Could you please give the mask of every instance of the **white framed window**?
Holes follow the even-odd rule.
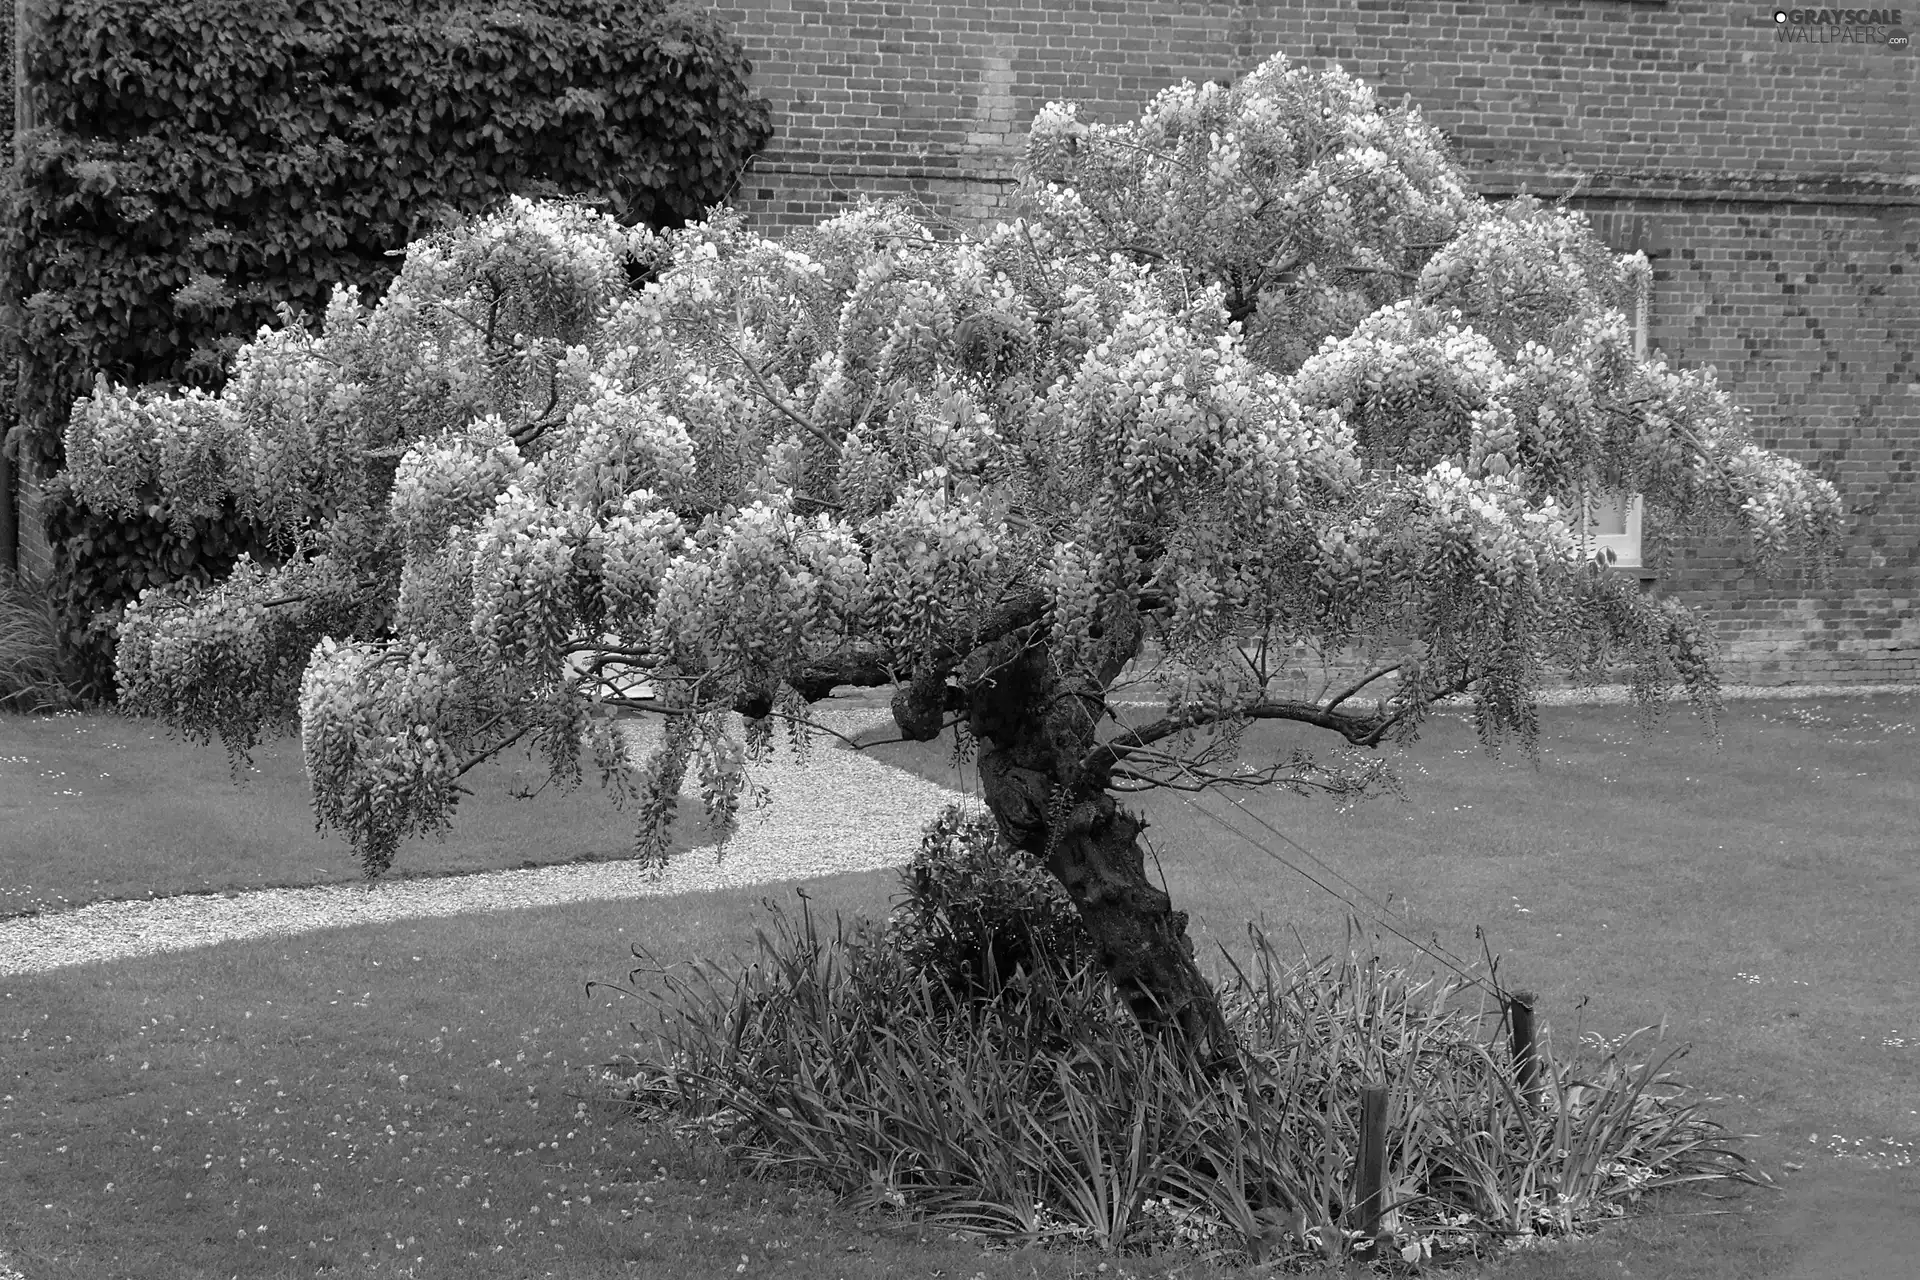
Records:
[[[1596,552],[1612,551],[1614,567],[1634,569],[1642,568],[1642,500],[1638,494],[1625,497],[1619,495],[1590,497],[1585,501],[1586,535]],[[1635,356],[1644,361],[1649,350],[1650,284],[1643,284],[1635,300],[1633,320]]]
[[[1641,545],[1642,499],[1635,494],[1623,502],[1619,495],[1590,499],[1587,504],[1587,534],[1595,552],[1612,551],[1614,567],[1642,568]]]

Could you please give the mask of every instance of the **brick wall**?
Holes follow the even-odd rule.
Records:
[[[1028,118],[1049,98],[1072,98],[1093,118],[1131,116],[1153,92],[1182,78],[1229,77],[1278,50],[1315,65],[1338,61],[1392,100],[1407,93],[1456,140],[1463,160],[1489,189],[1565,189],[1582,180],[1590,191],[1682,192],[1701,184],[1803,198],[1914,197],[1915,56],[1880,45],[1782,43],[1771,5],[1512,0],[1484,3],[1358,0],[1314,6],[1093,0],[985,6],[878,0],[737,0],[716,10],[735,26],[756,62],[755,85],[774,103],[779,132],[742,185],[742,203],[769,227],[801,225],[860,190],[914,190],[968,213],[992,208],[1012,175]]]
[[[861,193],[912,194],[945,216],[970,220],[992,214],[1011,182],[1028,121],[1040,105],[1067,92],[1112,115],[1138,107],[1152,92],[1181,78],[1228,73],[1251,48],[1249,30],[1238,5],[1123,2],[992,6],[843,0],[736,1],[715,10],[740,33],[757,65],[753,84],[773,102],[779,132],[743,182],[737,202],[768,229],[809,224]]]
[[[1761,441],[1815,466],[1842,485],[1855,518],[1842,562],[1828,587],[1748,572],[1724,539],[1681,540],[1657,585],[1716,617],[1733,678],[1758,682],[1920,680],[1920,368],[1914,359],[1920,318],[1920,56],[1836,28],[1776,25],[1772,5],[1617,0],[1176,4],[1112,0],[984,6],[850,0],[738,0],[722,8],[756,59],[755,85],[775,103],[777,135],[743,180],[739,203],[769,232],[810,223],[863,192],[915,194],[936,214],[962,222],[992,216],[1013,179],[1027,120],[1048,99],[1079,100],[1085,119],[1127,118],[1156,90],[1181,79],[1229,78],[1279,50],[1316,66],[1336,62],[1369,81],[1385,100],[1408,94],[1450,137],[1482,192],[1568,195],[1617,249],[1645,248],[1656,263],[1652,344],[1680,366],[1712,364],[1753,416]],[[1902,21],[1920,27],[1920,0]]]
[[[1853,516],[1833,582],[1823,588],[1792,572],[1763,577],[1742,563],[1739,547],[1722,538],[1673,539],[1671,569],[1661,586],[1717,617],[1728,663],[1740,678],[1759,684],[1801,679],[1920,680],[1920,371],[1915,356],[1920,320],[1920,219],[1910,207],[1757,205],[1694,209],[1644,220],[1655,264],[1654,343],[1687,365],[1712,365],[1754,416],[1758,441],[1813,466],[1840,486]]]

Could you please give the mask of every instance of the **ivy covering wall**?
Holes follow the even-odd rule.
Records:
[[[49,476],[65,463],[61,441],[70,404],[102,375],[130,386],[220,386],[230,355],[286,302],[316,317],[336,281],[375,295],[392,279],[409,240],[495,206],[509,194],[584,196],[629,225],[677,226],[727,199],[741,171],[771,133],[770,108],[747,89],[751,68],[738,42],[702,7],[643,0],[528,0],[503,5],[444,0],[43,0],[28,46],[28,76],[42,96],[6,225],[22,376],[15,397],[18,448]],[[45,491],[58,580],[68,593],[68,648],[84,695],[111,698],[111,637],[119,606],[146,585],[223,574],[242,549],[269,560],[245,521],[230,511],[181,538],[169,531],[156,493],[143,517],[113,522],[76,506],[58,479]]]

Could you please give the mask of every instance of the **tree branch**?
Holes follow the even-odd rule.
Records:
[[[1397,725],[1408,717],[1444,698],[1465,692],[1471,687],[1473,676],[1464,676],[1455,682],[1438,691],[1429,698],[1412,700],[1392,715],[1382,720],[1374,731],[1372,741],[1364,744],[1370,746],[1376,745]]]
[[[650,651],[619,648],[592,642],[583,641],[564,646],[560,651],[563,656],[583,652],[589,652],[606,661],[620,661],[632,666],[653,667],[664,665],[666,659]]]
[[[865,750],[865,745],[856,742],[852,739],[813,720],[770,709],[765,715],[785,720],[791,723],[804,724],[810,728],[827,734],[837,739],[854,751]],[[884,741],[904,741],[904,739],[890,739]]]
[[[1373,745],[1368,739],[1375,719],[1340,715],[1315,703],[1291,701],[1281,702],[1262,700],[1231,707],[1194,711],[1178,717],[1165,718],[1129,731],[1124,736],[1102,744],[1083,757],[1079,766],[1091,777],[1100,778],[1145,747],[1189,729],[1230,719],[1281,719],[1304,723],[1334,731],[1354,745]]]
[[[1378,678],[1400,670],[1405,663],[1397,663],[1368,674],[1342,691],[1325,705],[1325,709],[1330,712],[1355,695],[1363,688]]]
[[[470,758],[455,771],[454,777],[462,776],[467,772],[512,745],[532,730],[533,725],[527,725],[514,732],[510,737]],[[498,723],[508,713],[503,713],[477,732],[475,736]]]
[[[311,591],[301,594],[287,596],[261,602],[261,607],[269,608],[309,601],[318,597],[323,593],[316,591]],[[361,594],[382,585],[381,581],[374,579],[369,579],[356,582],[348,594]]]
[[[549,416],[558,404],[558,376],[557,368],[550,373],[550,394],[548,403],[535,418],[517,428],[510,434],[516,448],[524,449],[554,424],[548,421]]]
[[[1108,786],[1112,790],[1128,793],[1162,789],[1196,793],[1218,787],[1238,786],[1252,789],[1268,786],[1280,781],[1283,771],[1296,767],[1289,762],[1274,764],[1263,770],[1255,770],[1242,774],[1227,775],[1180,766],[1178,771],[1192,780],[1183,782],[1160,778],[1126,766],[1118,766],[1113,772],[1119,776],[1136,780],[1140,785],[1130,786]],[[1323,782],[1297,773],[1286,779],[1287,785],[1309,787],[1331,794],[1344,790],[1338,784]]]
[[[1417,280],[1419,274],[1401,269],[1388,266],[1371,266],[1354,263],[1344,263],[1330,266],[1328,271],[1341,271],[1368,274],[1384,274],[1397,276],[1409,280]]]
[[[1391,730],[1423,706],[1470,687],[1471,677],[1465,677],[1428,698],[1412,701],[1390,715],[1381,712],[1363,716],[1337,713],[1333,707],[1383,671],[1370,676],[1327,705],[1309,702],[1260,700],[1231,707],[1193,711],[1178,717],[1163,718],[1096,747],[1081,759],[1080,767],[1090,778],[1104,778],[1152,743],[1192,728],[1231,719],[1274,719],[1302,723],[1333,731],[1354,746],[1377,747]]]
[[[825,431],[800,413],[787,401],[776,393],[764,378],[763,374],[732,341],[716,331],[713,337],[731,353],[760,395],[785,416],[820,443],[832,447],[838,447]]]
[[[853,750],[862,751],[874,746],[896,744],[917,741],[903,736],[878,739],[865,743],[854,743],[851,739],[842,738]],[[951,728],[965,720],[966,716],[957,716],[942,722],[941,731]],[[816,725],[815,727],[824,728]]]

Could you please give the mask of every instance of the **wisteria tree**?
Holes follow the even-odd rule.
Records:
[[[1126,792],[1156,786],[1356,789],[1378,773],[1376,746],[1410,739],[1436,699],[1467,694],[1486,744],[1534,741],[1534,693],[1555,670],[1586,680],[1624,664],[1648,708],[1678,685],[1711,718],[1717,699],[1714,646],[1702,621],[1611,573],[1582,536],[1584,501],[1632,492],[1670,529],[1723,521],[1747,532],[1760,556],[1828,552],[1842,516],[1834,488],[1753,444],[1713,376],[1637,359],[1622,307],[1646,281],[1646,260],[1611,255],[1573,213],[1521,199],[1496,207],[1472,195],[1417,109],[1382,110],[1360,82],[1273,59],[1235,85],[1170,88],[1133,124],[1091,127],[1056,105],[1034,121],[1021,217],[981,235],[935,235],[901,208],[869,205],[774,243],[727,217],[656,237],[575,205],[526,203],[409,249],[401,276],[371,310],[341,291],[314,331],[294,317],[247,345],[221,394],[140,395],[106,383],[76,405],[66,446],[77,495],[110,512],[154,475],[181,521],[229,493],[281,537],[281,563],[244,562],[209,591],[147,590],[119,631],[122,707],[164,717],[199,743],[221,734],[237,767],[264,730],[299,728],[320,827],[343,831],[372,876],[389,866],[404,838],[448,829],[466,771],[531,734],[564,787],[578,783],[584,744],[617,802],[636,803],[636,856],[663,859],[674,798],[692,767],[714,821],[732,820],[778,719],[803,743],[810,705],[838,686],[891,686],[899,731],[924,742],[952,725],[1005,835],[1058,876],[1142,1023],[1212,1052],[1226,1034],[1178,910],[1148,879]],[[1113,684],[1153,635],[1164,710],[1128,729],[1109,706]],[[1330,751],[1259,762],[1240,744],[1259,719],[1324,729]],[[629,762],[612,711],[665,715],[664,746]],[[1337,655],[1341,681],[1301,682],[1305,654]]]

